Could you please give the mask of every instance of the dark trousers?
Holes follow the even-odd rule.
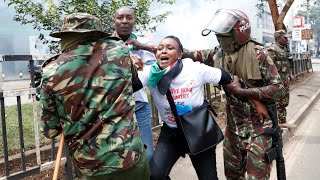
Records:
[[[185,156],[186,152],[186,143],[178,132],[176,128],[171,128],[164,124],[164,126],[162,127],[153,157],[150,162],[151,176],[151,180],[170,180],[169,174],[173,166],[180,157],[181,156]],[[209,149],[196,155],[189,155],[196,172],[199,180],[214,180],[218,179],[217,177],[216,164],[216,152],[215,154],[216,147]]]

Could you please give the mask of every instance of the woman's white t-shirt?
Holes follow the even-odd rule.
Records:
[[[222,73],[220,69],[208,66],[202,63],[196,62],[189,58],[185,58],[187,59],[182,59],[183,67],[181,71],[172,81],[170,86],[170,90],[172,95],[175,102],[184,105],[189,105],[193,108],[197,107],[203,104],[204,100],[204,97],[202,89],[202,85],[208,83],[218,84],[221,78]],[[153,88],[149,86],[150,92],[153,98],[155,104],[162,120],[170,127],[177,127],[174,116],[171,112],[170,106],[166,97],[166,95],[161,95],[158,90],[157,86]],[[150,74],[150,67],[146,67],[143,71],[139,71],[139,78],[144,87],[149,85],[148,82]]]

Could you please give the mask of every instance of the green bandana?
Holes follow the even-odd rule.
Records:
[[[167,68],[162,70],[159,67],[159,65],[157,61],[151,65],[150,73],[149,84],[150,86],[154,88],[168,69]]]
[[[154,63],[151,67],[149,81],[149,85],[154,88],[156,86],[158,87],[159,93],[163,95],[166,94],[170,87],[170,85],[172,81],[181,71],[183,67],[183,64],[181,60],[177,60],[174,64],[172,64],[163,70],[160,69],[158,63],[159,62]]]

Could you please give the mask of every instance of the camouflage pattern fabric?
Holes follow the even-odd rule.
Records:
[[[101,20],[96,17],[86,13],[75,13],[65,17],[64,20],[63,24],[60,30],[61,31],[50,33],[50,36],[58,38],[60,38],[62,34],[71,33],[97,33],[103,35],[109,36],[109,34],[105,32],[104,32]]]
[[[286,93],[285,97],[281,99],[277,100],[277,107],[278,113],[279,123],[286,123],[286,114],[287,116],[286,108],[289,104],[289,88],[290,68],[290,63],[288,59],[288,55],[287,48],[278,44],[279,43],[272,43],[268,50],[271,57],[272,57],[275,64],[277,68],[282,80],[285,87]]]
[[[183,50],[184,52],[182,58],[190,58],[194,60],[194,61],[198,61],[212,67],[214,67],[214,60],[215,60],[214,56],[216,52],[216,50],[215,49],[199,50],[189,50],[185,49]]]
[[[272,43],[268,50],[270,56],[273,60],[277,68],[281,78],[283,81],[283,83],[287,88],[289,85],[290,71],[290,63],[288,59],[288,55],[287,48],[278,44],[279,43]]]
[[[41,130],[46,137],[52,138],[60,134],[63,128],[70,155],[73,157],[75,163],[82,173],[87,176],[95,176],[108,174],[123,171],[132,167],[138,162],[144,152],[143,144],[140,137],[134,117],[134,103],[131,79],[132,75],[132,62],[129,56],[129,49],[123,45],[122,41],[115,40],[111,38],[101,38],[96,41],[83,42],[72,50],[63,54],[54,57],[46,61],[43,65],[42,69],[43,73],[41,95],[40,101],[42,106],[41,125]],[[92,128],[94,124],[101,120],[105,122],[90,138],[86,139],[82,138],[85,133]]]
[[[290,89],[286,88],[286,93],[285,98],[284,98],[277,100],[277,104],[278,118],[280,124],[286,123],[286,121],[287,113],[286,108],[289,104],[289,90]]]
[[[243,98],[236,97],[232,94],[227,97],[227,130],[233,132],[237,138],[228,138],[225,144],[224,151],[225,155],[225,174],[228,179],[232,179],[237,175],[238,167],[229,166],[233,163],[235,157],[240,160],[239,165],[247,171],[247,179],[269,179],[270,169],[270,164],[266,163],[264,157],[264,153],[271,148],[272,137],[268,135],[264,134],[266,128],[272,126],[272,122],[271,119],[260,122],[256,112],[255,107],[250,101]],[[260,100],[266,103],[273,103],[284,95],[284,88],[282,84],[282,81],[275,65],[265,49],[260,46],[256,45],[254,50],[256,51],[258,61],[261,74],[262,80],[249,80],[249,83],[244,82],[244,85],[249,84],[253,85],[254,90],[259,94]],[[234,143],[237,147],[227,146]],[[237,152],[235,151],[239,151],[243,152],[239,154],[232,154]]]
[[[223,152],[225,171],[225,175],[228,180],[238,180],[253,179],[260,180],[269,179],[271,168],[271,163],[265,163],[265,152],[271,148],[272,144],[272,140],[269,136],[265,134],[250,138],[244,137],[239,136],[230,131],[226,128],[225,134],[225,138],[223,144]],[[245,177],[246,171],[247,173],[247,177]]]
[[[230,132],[234,134],[234,138],[227,138],[228,134],[226,134],[224,151],[226,154],[224,161],[225,161],[225,170],[227,179],[232,179],[237,175],[233,175],[232,172],[242,171],[238,167],[229,165],[236,159],[241,160],[237,164],[241,167],[243,171],[247,170],[249,178],[255,179],[256,173],[254,172],[265,172],[261,175],[262,179],[269,177],[270,169],[269,171],[270,165],[263,160],[261,158],[265,151],[270,149],[272,140],[271,136],[265,135],[265,128],[273,126],[271,119],[260,122],[259,117],[256,112],[254,104],[251,101],[244,97],[240,97],[229,93],[227,89],[225,89],[227,96],[226,113],[227,111],[227,123],[226,132]],[[284,95],[282,81],[275,65],[265,49],[260,46],[256,45],[254,49],[256,53],[261,74],[262,80],[249,80],[252,82],[244,82],[245,89],[248,84],[254,84],[253,90],[259,94],[260,100],[266,103],[271,103],[282,97]],[[198,54],[197,59],[203,62],[208,59],[212,59],[212,57],[206,57],[211,54],[207,50],[198,50],[197,53]],[[252,149],[258,145],[254,143],[259,141],[259,144],[265,146],[258,150]],[[234,152],[235,150],[241,152],[240,154]],[[234,179],[239,179],[238,176]],[[230,146],[231,143],[234,147]]]
[[[239,97],[229,94],[227,97],[227,126],[231,131],[240,136],[245,137],[249,136],[253,137],[264,133],[264,128],[272,126],[272,121],[266,121],[263,123],[258,122],[258,116],[255,111],[255,106],[248,99]],[[253,81],[249,84],[255,84],[254,90],[258,93],[261,100],[267,102],[274,102],[278,99],[284,95],[284,90],[281,79],[276,67],[273,62],[271,57],[268,55],[267,51],[260,46],[256,45],[254,50],[256,51],[257,56],[257,60],[259,64],[260,69],[263,80]],[[192,58],[194,56],[191,54],[196,54],[197,61],[204,62],[208,60],[213,59],[213,50],[199,50],[195,51],[184,52],[183,56]]]
[[[245,137],[254,137],[264,133],[266,127],[272,126],[272,120],[266,120],[261,123],[255,110],[255,105],[245,98],[237,97],[232,94],[229,94],[226,99],[227,99],[227,126],[231,131],[240,136]],[[262,80],[250,80],[250,82],[244,82],[244,85],[250,84],[254,85],[253,90],[259,94],[260,100],[266,103],[273,103],[278,99],[284,96],[284,88],[282,84],[282,81],[276,67],[273,62],[271,57],[268,55],[267,51],[260,46],[256,45],[254,50],[256,51],[257,56],[257,60],[259,64]],[[225,88],[226,93],[229,92]],[[243,77],[238,75],[241,79]]]

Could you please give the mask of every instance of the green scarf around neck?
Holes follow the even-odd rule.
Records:
[[[182,60],[177,60],[177,61],[166,68],[162,70],[160,69],[158,64],[157,62],[153,64],[150,71],[149,84],[153,88],[157,86],[159,93],[163,95],[167,93],[167,92],[170,88],[170,85],[172,81],[181,71],[183,67],[183,65]]]
[[[168,69],[167,68],[162,70],[161,70],[157,61],[151,65],[150,73],[149,84],[150,86],[154,88]]]

